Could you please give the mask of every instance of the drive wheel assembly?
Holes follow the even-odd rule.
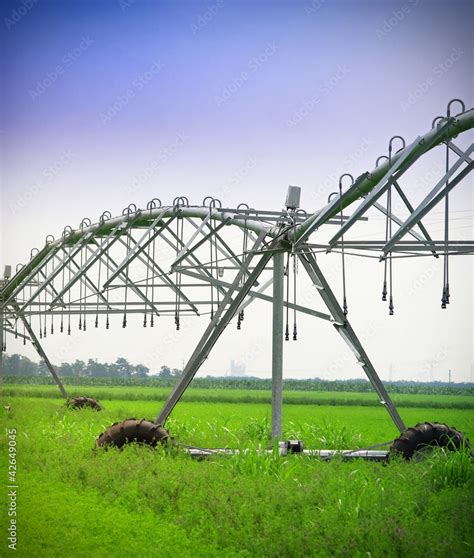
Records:
[[[427,423],[419,423],[414,427],[408,428],[397,438],[393,442],[390,448],[390,456],[400,455],[409,460],[415,457],[421,458],[424,453],[434,447],[442,447],[451,450],[459,450],[464,447],[469,447],[469,441],[464,434],[445,424],[425,422]]]
[[[134,442],[154,447],[158,444],[166,444],[170,439],[168,432],[162,426],[143,419],[130,418],[123,421],[115,423],[99,436],[96,440],[95,445],[97,448],[111,446],[122,448],[125,444]]]
[[[95,399],[90,397],[82,396],[69,399],[67,403],[68,408],[73,409],[77,409],[88,408],[92,409],[96,411],[101,411],[103,408],[99,402]]]

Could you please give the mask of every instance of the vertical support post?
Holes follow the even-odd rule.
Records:
[[[284,252],[276,252],[273,256],[273,314],[272,337],[272,443],[277,439],[282,440],[282,389],[283,367],[283,309],[284,277]]]

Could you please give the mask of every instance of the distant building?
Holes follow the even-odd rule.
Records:
[[[245,376],[246,374],[246,368],[245,364],[238,361],[236,361],[232,359],[230,362],[230,376]]]

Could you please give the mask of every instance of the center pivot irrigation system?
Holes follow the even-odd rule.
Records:
[[[342,175],[326,206],[310,215],[300,207],[300,189],[290,185],[284,211],[254,209],[243,203],[236,208],[224,208],[219,200],[205,197],[201,206],[192,206],[186,197],[176,197],[171,206],[163,206],[159,199],[152,199],[143,210],[131,203],[118,218],[105,211],[95,225],[85,217],[77,230],[67,226],[59,239],[48,236],[42,250],[32,249],[30,263],[18,265],[13,276],[8,265],[0,290],[0,318],[2,354],[6,349],[7,333],[31,342],[71,407],[89,406],[100,410],[100,404],[87,396],[71,399],[46,354],[41,339],[56,333],[67,335],[78,329],[118,327],[113,317],[119,315],[123,329],[131,324],[130,315],[141,314],[143,327],[154,328],[161,317],[172,316],[177,330],[189,316],[207,316],[208,325],[155,421],[128,419],[113,425],[96,439],[96,445],[122,445],[134,441],[155,445],[169,440],[164,424],[226,327],[236,318],[237,329],[241,329],[247,307],[255,300],[264,300],[272,304],[272,439],[282,440],[282,381],[284,340],[297,339],[296,313],[303,313],[331,323],[352,351],[400,433],[389,450],[364,449],[344,452],[345,456],[384,459],[392,451],[399,451],[408,459],[423,445],[436,444],[458,448],[466,441],[461,433],[442,424],[423,423],[407,429],[347,317],[346,272],[345,257],[366,256],[379,258],[383,267],[382,300],[388,302],[389,315],[394,313],[393,265],[396,258],[426,257],[443,258],[443,279],[440,291],[442,309],[450,303],[449,257],[474,253],[474,240],[453,240],[450,228],[450,193],[472,172],[474,143],[462,148],[474,124],[474,109],[466,110],[463,102],[455,98],[448,105],[446,115],[435,118],[429,131],[408,144],[399,135],[390,138],[387,156],[378,157],[375,168],[355,179],[349,174]],[[434,185],[419,204],[411,204],[413,180],[403,188],[401,182],[428,152],[442,154],[443,165]],[[367,219],[369,209],[384,214],[385,234],[382,240],[349,240],[354,225]],[[328,252],[339,252],[342,262],[342,292],[339,301],[319,265],[318,258]],[[326,308],[324,313],[297,302],[297,273],[306,273]],[[441,239],[433,238],[423,220],[433,209],[441,207],[445,231]],[[327,450],[304,450],[301,441],[280,442],[281,452],[299,452],[328,457],[338,452]],[[186,448],[194,457],[231,450]],[[394,198],[405,208],[406,218],[394,214]],[[289,327],[289,314],[295,318],[293,328]],[[462,110],[453,115],[454,104]]]

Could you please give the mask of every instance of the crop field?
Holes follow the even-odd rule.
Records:
[[[54,385],[3,385],[1,406],[2,478],[7,478],[7,429],[16,429],[17,453],[17,551],[9,551],[5,535],[1,539],[0,556],[43,557],[68,557],[251,556],[473,556],[473,474],[469,452],[450,453],[436,452],[422,461],[408,463],[398,459],[386,463],[334,460],[330,463],[303,456],[258,455],[258,443],[268,445],[271,412],[268,392],[248,390],[190,389],[166,425],[179,443],[208,447],[251,448],[245,456],[217,456],[204,461],[194,461],[178,449],[156,449],[130,445],[123,450],[93,451],[95,438],[112,423],[130,417],[154,419],[169,389],[148,387],[70,386],[71,395],[82,394],[99,397],[104,406],[104,412],[67,410]],[[391,440],[398,434],[385,411],[371,393],[287,392],[284,408],[284,438],[303,438],[306,447],[341,449],[361,447]],[[394,394],[407,426],[426,421],[446,422],[474,438],[473,398],[469,395],[428,395]],[[5,520],[8,508],[2,496],[2,513]]]

